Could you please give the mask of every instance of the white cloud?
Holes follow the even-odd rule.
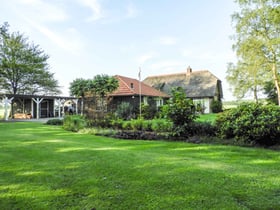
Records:
[[[165,36],[166,37],[161,37],[160,40],[160,44],[165,45],[175,45],[177,42],[177,38],[173,37]]]
[[[87,21],[91,22],[92,21],[96,21],[100,19],[104,18],[104,12],[98,0],[77,0],[77,2],[84,6],[89,8],[90,9],[92,13],[90,17],[87,18]]]
[[[154,52],[148,52],[142,55],[137,58],[137,62],[142,65],[143,64],[149,60],[150,60],[158,56],[158,53]]]
[[[47,2],[49,1],[35,0],[21,0],[20,3],[22,4],[18,4],[16,9],[17,9],[20,14],[24,11],[24,16],[31,19],[42,22],[59,22],[67,20],[69,17],[67,13],[57,5],[49,3]]]
[[[26,19],[30,24],[31,26],[41,33],[49,40],[55,44],[55,45],[64,50],[73,54],[77,54],[81,52],[84,46],[81,40],[80,35],[77,30],[73,28],[69,28],[64,31],[63,33],[59,34],[58,33],[53,31],[49,28],[41,24],[38,24],[32,21],[33,20]]]

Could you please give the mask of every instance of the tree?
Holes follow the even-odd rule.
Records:
[[[87,91],[88,93],[89,89],[89,80],[84,79],[80,78],[76,78],[73,82],[70,83],[70,95],[73,96],[77,97],[81,97],[82,101],[81,100],[81,105],[82,111],[81,109],[81,114],[83,114],[84,106],[84,99]]]
[[[103,74],[101,75],[97,75],[93,78],[94,79],[89,81],[89,85],[88,87],[90,92],[94,94],[94,95],[101,100],[99,100],[100,104],[99,105],[102,113],[104,113],[106,107],[104,102],[106,97],[109,93],[111,93],[118,88],[119,84],[118,85],[118,80],[114,77]]]
[[[172,89],[172,95],[170,99],[168,100],[167,104],[163,106],[162,111],[164,116],[171,120],[173,123],[174,129],[173,127],[174,133],[175,135],[182,136],[186,135],[191,124],[197,117],[195,113],[195,108],[194,104],[192,100],[187,98],[185,91],[181,87],[177,87],[177,88]]]
[[[236,43],[234,47],[238,57],[238,63],[233,69],[231,64],[228,70],[230,84],[231,82],[235,87],[241,89],[236,91],[236,93],[245,93],[249,90],[252,90],[255,94],[255,98],[257,98],[256,93],[259,89],[259,87],[264,87],[267,78],[274,83],[274,85],[277,91],[278,99],[280,102],[280,77],[279,70],[280,42],[280,11],[279,0],[236,0],[240,7],[240,11],[233,14],[232,19],[235,24],[236,36]],[[265,78],[264,82],[260,81],[261,76]]]
[[[264,71],[265,70],[256,64],[258,63],[252,64],[254,63],[248,63],[249,61],[240,60],[235,66],[232,62],[228,65],[227,76],[226,78],[229,83],[233,87],[233,95],[239,99],[246,97],[247,94],[249,94],[253,93],[254,100],[258,103],[259,96],[258,95],[261,90],[263,90],[264,86],[269,79],[266,75]]]
[[[18,32],[9,33],[8,28],[9,27],[7,23],[4,23],[0,28],[0,77],[1,75],[0,87],[6,91],[10,93],[17,94],[56,94],[60,93],[58,81],[54,79],[54,74],[49,71],[49,66],[47,62],[49,56],[37,45],[28,42],[28,39]]]

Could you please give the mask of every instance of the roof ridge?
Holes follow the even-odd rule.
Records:
[[[187,75],[187,72],[179,72],[175,73],[172,73],[160,74],[149,76],[146,78],[161,77],[169,76],[178,75]],[[208,70],[195,70],[194,72],[193,70],[191,74],[205,72],[207,72],[212,73]]]

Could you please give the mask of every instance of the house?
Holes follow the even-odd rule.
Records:
[[[187,97],[192,99],[196,105],[200,105],[204,109],[204,113],[212,113],[211,106],[211,102],[216,101],[222,102],[221,101],[223,97],[222,84],[221,80],[219,79],[208,70],[193,71],[189,66],[186,72],[165,75],[149,76],[142,82],[170,95],[173,87],[181,87],[185,90]]]
[[[140,80],[118,75],[113,76],[118,80],[119,85],[117,89],[108,95],[105,101],[101,99],[97,96],[91,96],[85,97],[84,101],[85,109],[85,114],[90,118],[99,118],[103,116],[104,112],[115,112],[120,104],[125,103],[129,103],[131,111],[130,115],[135,117],[136,115],[140,114],[140,103],[147,105],[156,109],[164,104],[164,101],[168,99],[169,95],[154,88],[142,82],[138,82]]]
[[[169,95],[154,88],[136,79],[131,78],[118,75],[113,76],[117,79],[119,83],[119,87],[114,92],[109,95],[110,100],[110,104],[109,106],[111,110],[115,110],[120,103],[124,102],[128,102],[132,106],[134,110],[138,110],[140,101],[144,104],[158,107],[163,105],[165,100],[169,99]]]

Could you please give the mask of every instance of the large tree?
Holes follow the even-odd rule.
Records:
[[[0,28],[0,74],[1,78],[0,83],[0,87],[9,93],[16,94],[56,94],[60,93],[58,81],[54,79],[54,74],[49,71],[49,66],[47,62],[49,57],[39,46],[33,43],[29,43],[28,39],[22,33],[16,32],[9,33],[8,28],[9,27],[7,23],[4,23]]]
[[[280,0],[236,0],[240,7],[240,11],[233,14],[232,18],[236,32],[234,49],[237,53],[238,61],[237,66],[229,65],[228,73],[229,82],[238,90],[234,92],[240,92],[240,89],[244,89],[241,92],[245,93],[249,90],[253,90],[256,99],[256,87],[262,89],[267,81],[273,81],[275,87],[277,91],[278,101],[280,101],[280,75],[279,68],[280,46]],[[262,74],[263,81],[260,79]],[[243,77],[241,74],[247,75]]]

